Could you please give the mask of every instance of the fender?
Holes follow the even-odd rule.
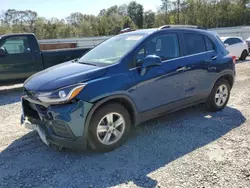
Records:
[[[235,71],[231,69],[226,69],[228,70],[224,70],[220,72],[219,72],[215,80],[214,85],[221,77],[229,75],[233,78],[233,81],[232,86],[234,84],[235,76]]]
[[[233,86],[235,78],[235,71],[231,69],[226,69],[228,70],[224,70],[218,73],[213,81],[212,85],[211,85],[209,90],[209,94],[211,93],[214,86],[217,81],[224,76],[230,75],[233,79],[232,86]]]
[[[84,144],[85,148],[86,148],[88,140],[87,135],[88,137],[88,131],[91,119],[96,109],[106,102],[111,100],[118,99],[123,99],[127,101],[131,106],[133,110],[134,124],[137,125],[138,121],[137,111],[136,106],[133,101],[128,95],[124,94],[115,94],[101,99],[96,102],[90,110],[87,115],[87,116],[84,127],[83,136],[84,140]],[[90,142],[89,144],[91,144]]]

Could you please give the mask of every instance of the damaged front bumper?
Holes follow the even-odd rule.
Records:
[[[74,148],[78,148],[85,149],[87,142],[86,134],[84,134],[85,127],[85,123],[87,115],[93,104],[87,102],[81,101],[76,101],[65,104],[60,104],[56,105],[46,106],[35,100],[27,98],[22,98],[22,111],[21,124],[25,127],[37,131],[42,141],[47,145],[56,145],[61,147]]]
[[[47,145],[49,145],[49,143],[46,137],[45,131],[38,125],[37,124],[33,124],[27,119],[29,118],[25,118],[25,119],[22,124],[25,128],[32,130],[36,130],[38,133],[42,141]]]

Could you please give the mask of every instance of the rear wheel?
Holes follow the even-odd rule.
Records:
[[[131,128],[131,123],[130,116],[127,110],[121,105],[116,103],[112,103],[102,107],[95,112],[91,120],[89,130],[89,134],[88,138],[90,143],[90,147],[94,150],[100,151],[103,152],[107,152],[112,150],[118,147],[123,144],[126,139],[128,138]]]
[[[238,59],[242,60],[245,60],[248,55],[247,49],[246,51],[245,49],[242,53],[240,58]]]
[[[224,79],[220,79],[220,80],[216,82],[210,95],[207,100],[206,105],[206,109],[207,107],[208,111],[221,111],[227,104],[230,96],[230,92],[231,88],[229,83],[228,81]]]

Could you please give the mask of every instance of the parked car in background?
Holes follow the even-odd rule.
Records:
[[[225,45],[227,50],[229,51],[232,56],[236,56],[237,58],[241,60],[245,60],[249,53],[248,46],[248,44],[240,37],[220,37],[220,38]]]
[[[164,26],[159,28],[133,31],[117,35],[100,44],[85,54],[76,62],[68,62],[49,68],[34,75],[24,82],[24,92],[22,96],[22,107],[23,111],[21,119],[24,126],[31,129],[37,130],[41,138],[46,144],[61,147],[73,147],[84,148],[88,145],[94,150],[106,152],[119,147],[129,136],[131,131],[135,125],[162,115],[168,112],[172,112],[195,104],[204,103],[208,111],[220,111],[226,106],[233,86],[235,73],[235,64],[220,39],[210,32],[199,28],[188,29],[184,27]]]
[[[71,49],[51,50],[41,51],[38,44],[37,40],[34,34],[8,34],[6,35],[0,35],[0,82],[3,83],[9,82],[20,79],[25,79],[37,72],[57,64],[67,61],[75,59],[80,57],[90,49],[88,48],[75,48]]]

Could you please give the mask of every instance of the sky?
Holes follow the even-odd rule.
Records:
[[[55,17],[60,18],[64,18],[68,16],[73,12],[80,12],[84,14],[90,14],[97,15],[101,9],[105,9],[111,6],[116,5],[120,5],[125,3],[128,4],[131,0],[24,0],[26,1],[18,0],[0,0],[0,11],[9,9],[24,10],[28,10],[37,11],[38,15],[43,17],[50,18]],[[145,10],[151,9],[155,12],[160,6],[162,0],[135,0],[139,3],[143,5]]]

